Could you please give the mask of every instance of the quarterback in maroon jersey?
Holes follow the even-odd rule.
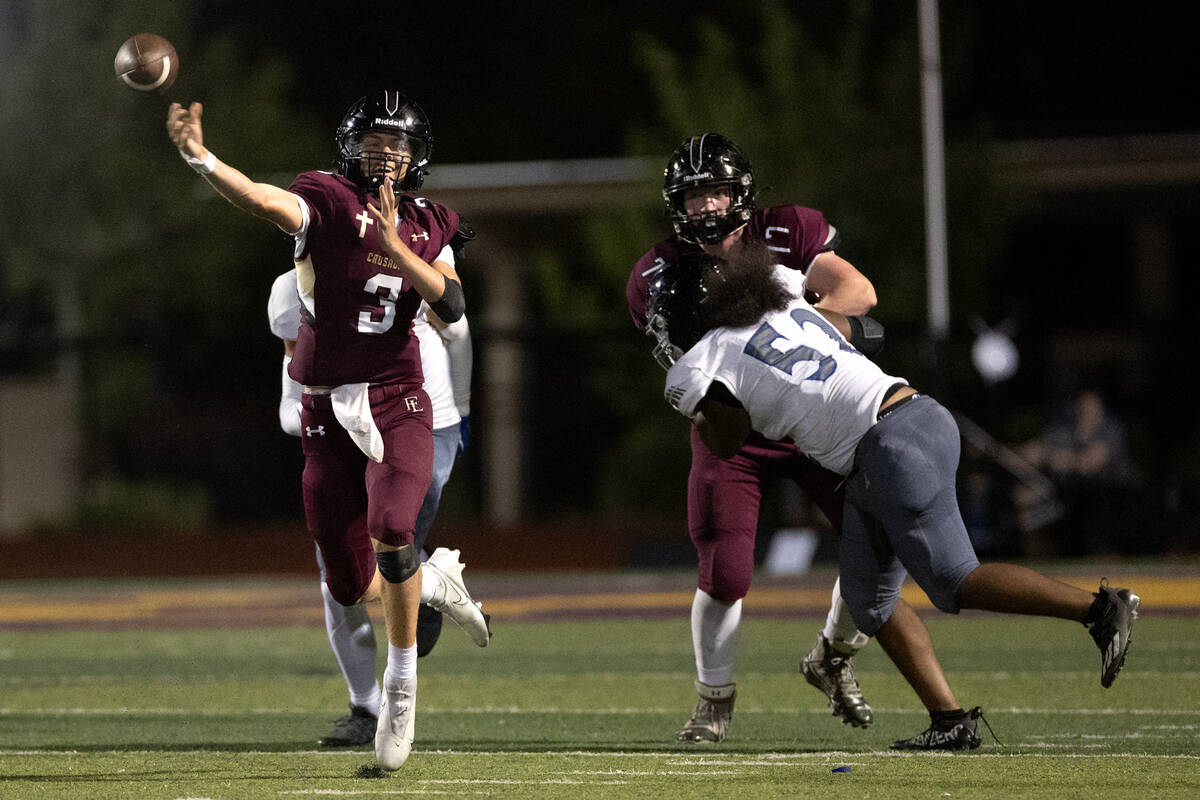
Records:
[[[338,171],[300,173],[287,190],[255,181],[219,159],[203,144],[200,103],[170,105],[166,129],[186,162],[235,207],[269,221],[293,236],[302,322],[288,374],[304,386],[301,432],[305,462],[302,484],[307,523],[325,561],[327,587],[338,602],[348,606],[377,595],[383,600],[389,645],[375,745],[377,761],[386,769],[399,769],[411,751],[416,687],[416,623],[423,582],[436,581],[448,599],[446,612],[482,647],[490,640],[489,621],[466,591],[457,556],[423,568],[413,542],[416,517],[431,479],[433,454],[430,401],[424,391],[418,343],[411,326],[422,299],[448,324],[463,316],[465,305],[450,243],[460,224],[456,212],[431,201],[404,193],[421,186],[431,152],[432,134],[421,107],[399,92],[385,91],[362,97],[345,114],[338,131]]]
[[[716,742],[724,739],[736,696],[733,677],[743,599],[750,587],[760,504],[770,483],[788,477],[804,488],[836,529],[841,525],[841,499],[834,496],[840,477],[816,465],[788,441],[770,441],[755,432],[733,458],[719,459],[701,442],[694,427],[691,433],[692,461],[688,484],[688,526],[699,559],[699,579],[692,609],[692,628],[699,697],[695,712],[677,736],[679,742]],[[835,251],[839,236],[818,210],[792,205],[756,209],[754,178],[750,163],[731,141],[720,134],[708,133],[686,139],[672,154],[666,167],[663,193],[676,234],[656,244],[637,261],[626,286],[629,309],[636,327],[647,329],[646,307],[652,282],[663,273],[696,255],[727,256],[733,248],[765,248],[772,260],[803,274],[805,291],[820,298],[819,305],[849,315],[863,314],[877,302],[871,282]],[[835,716],[859,728],[872,723],[872,712],[861,693],[850,659],[868,640],[856,628],[835,584],[831,612],[813,650],[800,662],[807,681],[825,693]]]

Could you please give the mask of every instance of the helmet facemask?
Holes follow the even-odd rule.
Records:
[[[705,182],[664,191],[675,231],[682,237],[697,244],[718,244],[748,222],[754,212],[753,177],[746,173],[740,179]],[[686,206],[686,197],[696,192],[723,193],[729,197],[729,204],[725,208],[688,213]]]
[[[683,349],[673,344],[670,340],[669,327],[665,317],[660,311],[656,310],[650,313],[647,319],[646,333],[654,338],[656,343],[651,352],[653,359],[665,370],[669,370],[673,365],[684,353]]]
[[[407,182],[408,174],[413,168],[427,162],[425,142],[403,133],[370,130],[348,135],[341,149],[341,161],[349,167],[349,177],[356,182],[371,189],[377,189],[390,172],[394,190],[400,190]]]

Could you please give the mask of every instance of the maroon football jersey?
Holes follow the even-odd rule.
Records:
[[[747,224],[744,236],[764,243],[780,263],[790,268],[806,272],[818,253],[833,249],[836,233],[819,211],[801,206],[790,205],[758,209]],[[627,300],[634,323],[640,330],[644,330],[646,321],[645,311],[650,283],[662,269],[676,262],[682,254],[699,251],[700,247],[675,235],[658,243],[639,259],[630,276],[627,286]]]
[[[307,230],[297,242],[295,257],[302,308],[302,323],[288,374],[295,380],[309,386],[333,386],[350,383],[419,385],[423,382],[418,341],[412,330],[412,321],[422,299],[380,245],[376,220],[366,209],[368,198],[378,208],[378,201],[348,179],[335,174],[313,171],[299,174],[288,189],[305,200],[310,215]],[[426,262],[432,263],[449,243],[459,224],[457,213],[425,198],[402,196],[397,199],[400,239]]]

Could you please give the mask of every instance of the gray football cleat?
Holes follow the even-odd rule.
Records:
[[[695,685],[699,695],[698,701],[692,716],[676,736],[676,742],[685,744],[716,743],[724,740],[730,723],[736,695],[736,685],[732,683],[721,686],[712,686],[696,681]]]
[[[444,614],[461,627],[479,647],[486,647],[491,640],[490,617],[482,612],[480,604],[473,601],[465,586],[462,576],[464,566],[459,560],[460,551],[438,547],[421,567],[436,574],[440,585],[433,598],[427,605]]]
[[[411,679],[392,682],[385,681],[382,703],[374,740],[375,755],[379,766],[386,770],[397,770],[405,763],[410,754],[414,737],[415,699],[417,681],[415,677]]]
[[[1111,686],[1124,663],[1129,646],[1133,621],[1138,617],[1140,598],[1128,589],[1114,589],[1109,586],[1107,579],[1102,579],[1088,620],[1084,623],[1101,652],[1102,660],[1101,681],[1102,687],[1107,688]]]
[[[808,683],[821,691],[827,698],[833,714],[847,724],[857,727],[868,727],[873,721],[872,710],[863,697],[851,661],[851,657],[838,654],[823,635],[819,635],[817,642],[812,651],[802,659],[801,669]]]

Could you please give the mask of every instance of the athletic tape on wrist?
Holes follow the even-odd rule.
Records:
[[[211,150],[204,159],[197,159],[180,150],[181,155],[187,164],[196,172],[203,175],[211,174],[214,170],[216,161],[216,156]]]

